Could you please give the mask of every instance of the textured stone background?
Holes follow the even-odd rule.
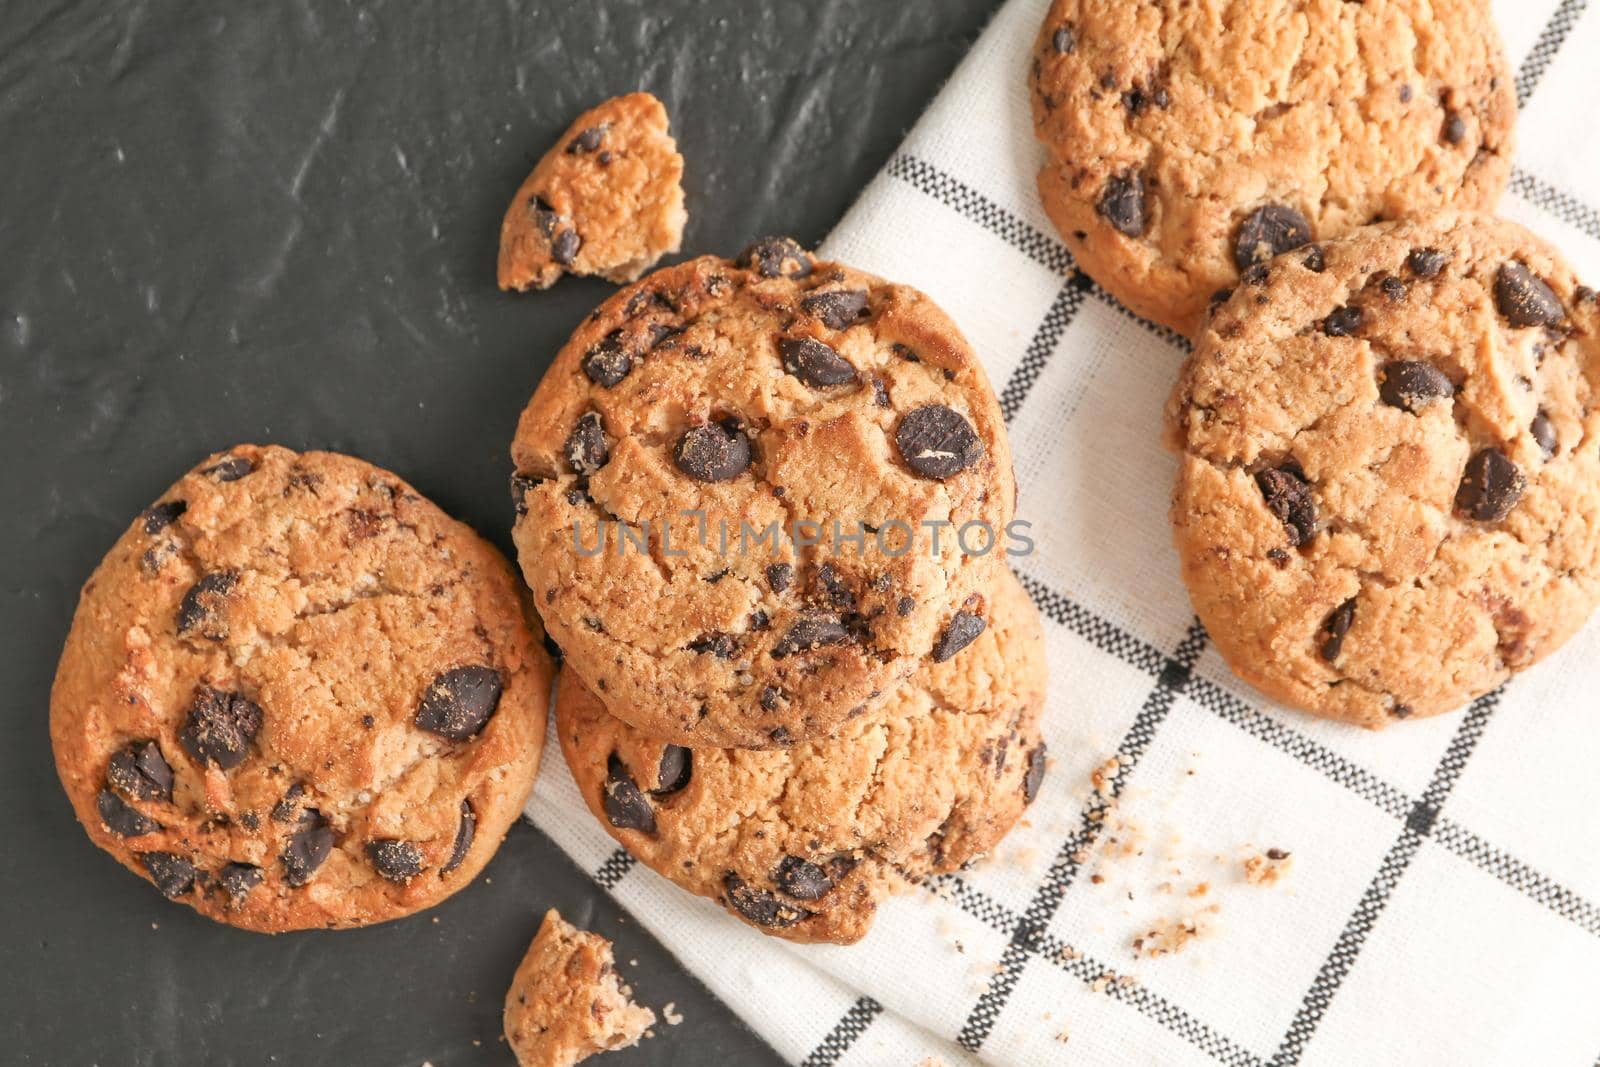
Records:
[[[546,906],[616,938],[623,969],[649,1004],[676,1001],[687,1022],[607,1064],[776,1063],[775,1058],[533,828],[517,826],[484,877],[432,913],[366,931],[262,937],[226,929],[169,904],[86,842],[55,779],[46,726],[48,687],[80,584],[134,514],[203,454],[245,440],[352,452],[394,470],[508,550],[507,447],[517,414],[555,349],[608,286],[568,279],[548,294],[512,297],[494,289],[495,242],[503,206],[535,159],[577,112],[608,95],[644,87],[665,99],[687,163],[688,253],[734,253],[753,235],[776,230],[817,242],[883,162],[994,9],[997,0],[816,0],[595,0],[402,4],[6,0],[0,7],[0,578],[0,815],[4,828],[0,1061],[33,1064],[506,1064],[499,1016],[505,985]]]

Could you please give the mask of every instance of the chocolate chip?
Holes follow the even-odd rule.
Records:
[[[928,405],[911,411],[902,420],[895,433],[895,442],[904,461],[917,473],[930,478],[945,480],[977,462],[984,455],[984,448],[966,418],[950,408],[940,405]]]
[[[1448,259],[1448,254],[1434,247],[1413,248],[1409,253],[1406,260],[1407,267],[1419,277],[1430,278],[1437,276],[1442,270]]]
[[[1069,23],[1061,26],[1054,30],[1051,37],[1052,46],[1057,55],[1065,55],[1073,53],[1077,47],[1077,42],[1073,26]]]
[[[529,207],[532,217],[540,233],[547,239],[551,238],[561,217],[549,203],[539,196],[535,196],[530,202]]]
[[[758,609],[748,615],[748,629],[755,631],[764,631],[770,627],[770,615],[764,610]]]
[[[1397,703],[1390,709],[1389,713],[1392,717],[1402,720],[1411,717],[1414,713],[1414,709],[1410,706],[1405,704]]]
[[[195,878],[195,868],[190,861],[174,853],[162,851],[153,851],[141,854],[139,858],[158,890],[169,899],[184,895],[192,889]]]
[[[1243,271],[1253,264],[1269,260],[1274,256],[1309,243],[1313,237],[1310,224],[1300,212],[1290,206],[1279,204],[1266,204],[1247,216],[1241,225],[1235,241],[1234,260],[1239,270]]]
[[[298,801],[305,791],[304,783],[296,781],[289,786],[282,798],[274,804],[269,816],[275,821],[282,823],[292,821],[298,808]]]
[[[685,432],[675,448],[674,461],[680,471],[698,481],[713,483],[727,481],[739,476],[750,466],[752,455],[749,439],[731,419],[719,422],[693,428]]]
[[[1442,136],[1446,143],[1456,145],[1462,142],[1467,134],[1467,127],[1465,121],[1458,113],[1452,112],[1447,114],[1442,130]]]
[[[1329,313],[1323,324],[1323,332],[1330,337],[1348,337],[1361,327],[1364,316],[1362,308],[1358,306],[1342,306]]]
[[[619,331],[612,331],[585,355],[581,364],[584,372],[592,382],[608,389],[613,387],[626,377],[632,366],[632,358],[623,348]]]
[[[1434,400],[1451,398],[1455,393],[1454,386],[1445,374],[1428,363],[1417,361],[1391,361],[1381,367],[1379,373],[1379,396],[1385,404],[1414,413]]]
[[[196,690],[187,718],[178,735],[180,743],[196,762],[213,765],[223,770],[233,769],[243,761],[262,724],[263,714],[261,707],[241,694],[202,686]]]
[[[124,837],[135,837],[161,830],[160,824],[137,811],[109,789],[101,789],[97,795],[96,807],[101,820],[111,832]]]
[[[778,707],[783,695],[781,690],[772,686],[765,686],[762,691],[759,698],[760,705],[763,710],[769,712],[773,711]]]
[[[211,466],[203,469],[200,473],[212,477],[219,482],[230,482],[238,480],[250,474],[254,469],[253,463],[250,459],[240,456],[228,456]]]
[[[737,265],[742,268],[756,270],[759,275],[769,278],[783,276],[794,278],[806,277],[813,271],[811,258],[799,243],[790,238],[782,236],[767,236],[747,246],[738,258]]]
[[[658,786],[651,792],[659,797],[679,791],[687,785],[691,777],[692,769],[692,751],[686,747],[669,744],[664,747],[658,766]]]
[[[391,882],[405,883],[423,871],[423,857],[420,848],[412,842],[398,839],[380,839],[367,842],[366,851],[369,859],[380,875]]]
[[[1530,426],[1530,433],[1543,454],[1547,458],[1554,456],[1558,447],[1558,437],[1553,425],[1546,412],[1541,409],[1536,415]]]
[[[477,818],[472,806],[467,800],[462,800],[460,807],[460,819],[457,832],[449,858],[440,869],[441,876],[451,872],[461,865],[469,851],[475,837]]]
[[[969,611],[962,610],[957,612],[933,648],[932,653],[933,662],[942,663],[950,659],[973,642],[986,628],[986,621],[981,617]]]
[[[1264,470],[1256,474],[1256,482],[1270,511],[1284,524],[1291,544],[1297,546],[1306,543],[1314,535],[1317,516],[1315,503],[1310,487],[1296,467],[1286,467]]]
[[[1307,269],[1315,273],[1322,273],[1325,269],[1326,265],[1324,249],[1319,245],[1314,245],[1308,251],[1302,262]]]
[[[775,593],[782,593],[791,585],[793,577],[793,566],[786,563],[775,563],[767,566],[765,570],[765,576],[771,590]]]
[[[836,290],[810,294],[800,300],[801,308],[808,315],[834,330],[844,330],[870,317],[868,292],[861,290]]]
[[[285,850],[279,857],[285,871],[284,881],[291,888],[305,885],[330,854],[335,841],[335,835],[320,812],[315,809],[307,809],[301,816],[299,828],[288,840]]]
[[[1028,753],[1027,766],[1023,780],[1023,787],[1025,804],[1031,804],[1037,795],[1046,771],[1046,759],[1047,753],[1045,744],[1042,742]]]
[[[1407,297],[1406,285],[1398,278],[1393,276],[1386,276],[1380,283],[1380,290],[1391,302],[1401,302]]]
[[[817,582],[825,592],[828,603],[838,610],[847,612],[856,609],[856,596],[840,575],[832,563],[823,563],[819,568],[816,575]]]
[[[637,830],[653,836],[657,830],[653,808],[635,782],[626,766],[616,754],[612,752],[607,761],[608,774],[602,788],[603,809],[609,822],[616,828]]]
[[[414,719],[415,726],[451,740],[464,741],[476,735],[496,711],[503,687],[501,676],[494,668],[482,664],[451,669],[440,674],[431,681],[420,700]]]
[[[157,743],[153,741],[130,742],[111,757],[107,773],[107,781],[112,787],[129,796],[143,800],[171,800],[174,777],[172,771],[164,758]]]
[[[1401,85],[1398,91],[1398,95],[1401,103],[1409,103],[1413,97],[1413,87],[1408,83]]]
[[[205,574],[187,591],[180,604],[176,618],[176,626],[180,635],[196,629],[202,637],[214,641],[225,640],[228,631],[225,622],[217,617],[227,598],[233,591],[239,578],[239,572],[230,568]]]
[[[551,242],[551,255],[555,262],[564,266],[570,265],[574,260],[583,243],[575,230],[570,228],[564,228],[556,232]]]
[[[218,883],[228,895],[232,903],[237,904],[262,882],[264,875],[259,866],[241,862],[231,862],[219,869],[217,877]]]
[[[1356,598],[1351,598],[1339,605],[1324,621],[1321,631],[1322,638],[1319,650],[1323,659],[1329,662],[1336,660],[1342,649],[1342,643],[1353,622],[1356,605]]]
[[[792,897],[803,900],[812,901],[819,899],[834,887],[833,880],[823,868],[797,856],[785,855],[773,875],[774,882],[779,890]]]
[[[1234,288],[1226,287],[1217,290],[1211,294],[1208,303],[1208,315],[1212,315],[1233,296]]]
[[[541,479],[518,473],[513,473],[510,479],[510,493],[513,504],[515,515],[520,516],[527,514],[526,494],[540,483]]]
[[[1097,205],[1097,211],[1119,232],[1130,237],[1141,237],[1148,227],[1145,180],[1141,171],[1129,170],[1108,179]]]
[[[182,500],[156,503],[142,513],[144,533],[152,535],[166,528],[186,511],[187,503]]]
[[[1526,486],[1526,480],[1519,468],[1498,449],[1484,449],[1475,454],[1468,462],[1456,498],[1456,508],[1477,521],[1496,522],[1505,518],[1520,500]]]
[[[587,477],[599,471],[609,459],[608,444],[599,413],[589,410],[580,416],[565,444],[566,457],[574,472],[583,477]]]
[[[915,607],[915,599],[909,596],[901,596],[896,603],[896,614],[901,617],[909,616]]]
[[[831,613],[814,610],[803,611],[794,624],[772,649],[771,656],[776,660],[798,652],[807,651],[818,647],[843,643],[847,638],[847,631],[838,617]]]
[[[566,150],[569,154],[580,154],[593,152],[601,146],[607,127],[603,124],[582,130],[569,143]]]
[[[1502,265],[1497,272],[1494,288],[1496,303],[1499,310],[1513,326],[1522,327],[1555,325],[1565,317],[1565,311],[1556,295],[1548,285],[1521,263],[1509,262]]]
[[[784,369],[791,375],[814,387],[834,386],[853,381],[855,377],[855,367],[829,346],[810,338],[782,338],[778,343]]]
[[[770,928],[783,928],[791,926],[810,917],[812,913],[802,908],[785,903],[769,892],[748,885],[736,873],[728,872],[723,881],[729,907],[739,915],[759,926]]]
[[[718,659],[725,660],[730,659],[737,650],[737,643],[733,636],[726,633],[712,632],[701,635],[687,644],[687,650],[700,654],[712,654]]]

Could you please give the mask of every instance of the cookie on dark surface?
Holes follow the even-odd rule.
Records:
[[[682,185],[683,161],[668,130],[668,118],[662,103],[649,93],[637,92],[605,101],[579,117],[522,183],[503,219],[498,265],[499,286],[503,289],[549,288],[564,273],[601,276],[617,283],[633,282],[665,255],[678,250],[686,217]]]
[[[1514,223],[1475,215],[1447,215],[1430,221],[1379,225],[1326,244],[1315,266],[1296,253],[1277,258],[1216,310],[1183,371],[1166,411],[1169,444],[1181,457],[1171,517],[1185,582],[1214,643],[1235,672],[1269,696],[1318,714],[1371,727],[1455,709],[1555,650],[1585,622],[1600,595],[1600,304],[1553,248]]]
[[[1037,727],[1046,685],[1045,655],[1038,613],[1016,579],[1002,570],[994,581],[989,625],[961,657],[926,666],[875,709],[846,723],[832,739],[766,752],[680,747],[652,740],[613,717],[572,672],[564,670],[557,686],[556,721],[563,752],[586,803],[615,839],[651,868],[688,891],[716,900],[737,917],[765,933],[797,941],[855,942],[868,932],[881,900],[909,881],[960,868],[994,848],[1036,795],[1045,772],[1045,752]]]
[[[1107,0],[1055,0],[1041,28],[1031,62],[1034,128],[1049,155],[1037,178],[1044,206],[1077,262],[1126,307],[1192,338],[1214,293],[1238,284],[1243,271],[1276,253],[1338,237],[1358,226],[1450,208],[1491,210],[1508,180],[1516,107],[1513,79],[1485,0],[1371,0],[1365,3],[1324,0],[1292,5],[1276,0],[1240,0],[1218,5]]]
[[[552,909],[547,912],[514,977],[504,1004],[504,1028],[507,1042],[520,1067],[570,1067],[594,1054],[635,1045],[656,1021],[653,1010],[632,1003],[629,990],[616,970],[611,943],[597,934],[575,928]]]
[[[792,241],[773,237],[753,245],[736,262],[708,256],[656,272],[603,304],[563,347],[523,413],[513,445],[516,542],[524,575],[567,664],[617,716],[654,736],[681,744],[762,748],[825,736],[847,716],[873,703],[930,655],[956,656],[986,612],[985,584],[1003,556],[1016,493],[1003,421],[988,379],[955,325],[926,296],[840,265],[818,262]]]
[[[530,790],[542,748],[552,667],[527,619],[516,577],[498,552],[394,475],[348,456],[244,445],[203,461],[135,519],[85,585],[51,693],[51,735],[61,781],[91,839],[165,894],[225,923],[264,932],[370,924],[428,907],[466,885],[491,858]]]

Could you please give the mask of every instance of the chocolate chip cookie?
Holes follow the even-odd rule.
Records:
[[[520,1067],[570,1067],[593,1054],[634,1045],[656,1021],[652,1009],[631,1003],[629,991],[615,970],[611,942],[596,934],[574,928],[553,909],[549,910],[515,975],[504,1004],[505,1037]]]
[[[1185,582],[1213,641],[1235,672],[1269,696],[1318,714],[1370,726],[1453,710],[1558,648],[1583,623],[1600,596],[1600,304],[1553,248],[1513,223],[1472,214],[1375,227],[1256,266],[1208,323],[1167,407],[1168,442],[1181,456],[1172,517]]]
[[[61,781],[91,839],[164,893],[224,923],[260,931],[357,926],[397,917],[438,902],[470,881],[494,853],[531,787],[543,743],[551,665],[526,617],[515,575],[494,549],[394,475],[348,456],[241,445],[203,461],[135,519],[85,585],[56,675],[51,702],[51,735]]]
[[[1046,210],[1079,264],[1130,309],[1191,337],[1199,329],[1212,294],[1236,284],[1242,272],[1277,253],[1339,236],[1358,226],[1450,208],[1490,210],[1508,181],[1516,106],[1513,81],[1485,0],[1283,3],[1279,0],[1237,0],[1216,6],[1167,0],[1138,4],[1107,0],[1055,0],[1044,22],[1032,56],[1031,81],[1035,134],[1050,152],[1037,180]]]
[[[635,281],[664,255],[678,250],[686,217],[682,185],[683,161],[668,130],[668,118],[662,103],[649,93],[637,92],[609,100],[581,115],[543,158],[519,188],[503,219],[498,268],[501,289],[549,288],[564,273],[598,275],[618,283]]]
[[[564,670],[557,686],[556,721],[563,751],[585,801],[614,837],[636,857],[686,890],[715,900],[761,931],[796,941],[856,942],[868,931],[880,901],[908,880],[957,869],[987,852],[1004,836],[1039,790],[1047,759],[1036,727],[1045,691],[1046,665],[1038,613],[1015,578],[1002,569],[993,584],[990,623],[962,657],[924,667],[877,708],[847,722],[834,738],[767,753],[683,747],[655,741],[611,716],[573,672]]]
[[[753,244],[736,262],[707,256],[656,272],[602,304],[561,351],[522,416],[513,445],[516,543],[525,578],[568,665],[618,717],[653,736],[683,744],[761,748],[825,736],[846,716],[879,698],[925,659],[956,657],[987,619],[984,587],[1005,552],[1016,492],[1002,418],[983,369],[955,326],[925,295],[834,263],[820,263],[787,238]]]

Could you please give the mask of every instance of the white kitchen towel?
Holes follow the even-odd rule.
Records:
[[[1025,824],[980,866],[886,905],[867,939],[854,947],[796,946],[765,937],[629,859],[589,816],[553,743],[528,814],[784,1056],[800,1064],[1047,1064],[1595,1064],[1600,1053],[1600,621],[1547,661],[1462,713],[1368,733],[1274,707],[1230,676],[1195,620],[1180,580],[1165,515],[1175,463],[1158,445],[1159,415],[1184,351],[1174,336],[1131,315],[1079,274],[1039,206],[1025,73],[1046,0],[1008,2],[904,144],[826,243],[825,254],[926,290],[954,316],[985,361],[1010,424],[1023,517],[1032,522],[1039,549],[1017,567],[1046,618],[1052,685],[1044,727],[1053,763]],[[1496,6],[1522,105],[1516,170],[1503,212],[1556,241],[1588,279],[1600,276],[1600,16],[1581,0],[1502,0]],[[1276,885],[1247,882],[1242,862],[1270,848],[1291,853]],[[1182,952],[1138,959],[1132,946],[1184,942]]]

